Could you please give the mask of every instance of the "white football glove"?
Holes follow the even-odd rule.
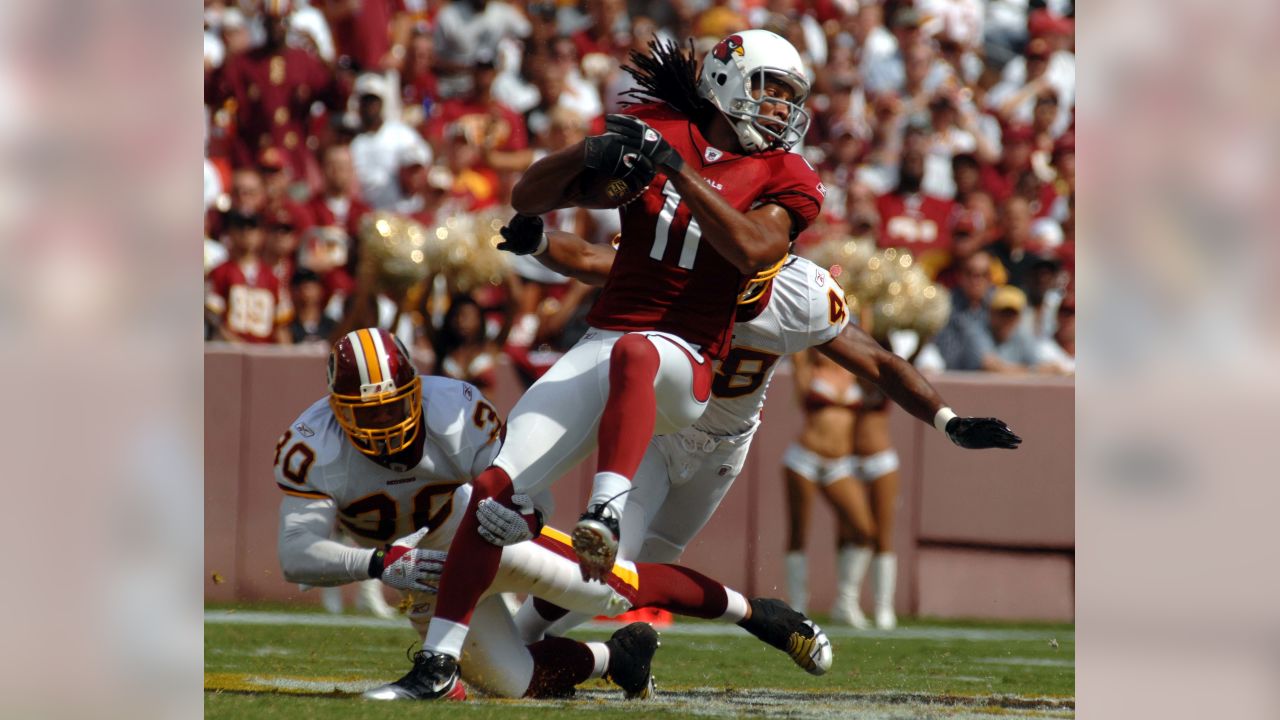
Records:
[[[478,532],[486,541],[498,546],[506,546],[534,539],[536,533],[529,527],[527,515],[536,515],[538,529],[542,526],[541,518],[528,495],[518,494],[513,496],[513,503],[521,508],[520,512],[490,498],[482,499],[477,507],[476,515],[479,523]]]
[[[386,552],[384,559],[384,566],[380,579],[386,584],[400,591],[412,591],[436,594],[447,556],[445,551],[417,548],[419,542],[430,530],[425,527],[394,542]]]

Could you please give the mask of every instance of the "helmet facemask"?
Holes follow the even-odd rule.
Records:
[[[728,108],[721,108],[722,112],[729,118],[744,148],[751,152],[757,152],[775,147],[789,149],[801,141],[807,132],[811,118],[803,107],[808,91],[808,81],[790,72],[774,68],[760,67],[745,77],[745,93],[731,101]],[[791,88],[794,94],[791,100],[768,95],[766,89],[768,79],[783,83]],[[780,104],[786,106],[788,110],[786,121],[762,111],[765,104]],[[753,89],[758,89],[759,97],[753,96]]]
[[[392,382],[362,386],[361,396],[330,393],[330,404],[336,419],[355,447],[364,454],[374,456],[392,455],[412,445],[419,431],[422,402],[421,378],[415,376],[411,382],[397,389]]]

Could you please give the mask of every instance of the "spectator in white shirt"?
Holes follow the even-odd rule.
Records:
[[[406,154],[415,154],[429,165],[432,158],[431,148],[420,134],[397,119],[384,117],[385,100],[391,91],[391,86],[383,76],[366,73],[357,79],[354,93],[357,97],[361,131],[351,142],[351,154],[363,198],[375,209],[391,209],[404,198],[397,178],[402,159]]]

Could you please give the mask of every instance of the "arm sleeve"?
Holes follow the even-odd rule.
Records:
[[[317,586],[333,586],[369,579],[368,569],[374,550],[351,547],[330,539],[336,517],[336,505],[332,499],[312,499],[286,495],[281,501],[278,553],[284,577],[287,581]]]
[[[816,267],[814,271],[814,278],[811,284],[808,336],[808,347],[817,347],[834,339],[850,321],[849,312],[842,289],[824,268]]]
[[[473,478],[490,466],[500,450],[505,438],[506,426],[493,404],[487,400],[481,392],[473,387],[476,402],[469,414],[471,421],[468,430],[471,440],[469,446],[474,448],[470,473]]]
[[[786,209],[792,218],[791,234],[793,239],[818,218],[827,191],[810,164],[800,154],[787,152],[779,155],[779,164],[775,166],[775,179],[757,201],[757,205],[777,204]]]

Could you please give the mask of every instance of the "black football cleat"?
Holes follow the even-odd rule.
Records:
[[[618,519],[611,509],[605,504],[590,505],[586,512],[581,515],[572,535],[572,545],[582,569],[584,579],[604,582],[611,571],[616,559],[620,532]]]
[[[786,653],[801,668],[814,675],[826,674],[832,663],[832,651],[829,639],[819,626],[781,600],[764,598],[753,598],[749,601],[752,613],[750,617],[737,624],[764,642]]]
[[[660,643],[659,634],[649,623],[635,622],[617,630],[605,644],[611,652],[604,677],[623,689],[627,699],[646,699],[656,694],[651,669],[652,660]]]
[[[456,660],[450,656],[423,650],[419,650],[412,655],[413,667],[405,676],[394,682],[365,692],[362,697],[369,700],[466,700],[466,691],[460,679],[460,673]]]

